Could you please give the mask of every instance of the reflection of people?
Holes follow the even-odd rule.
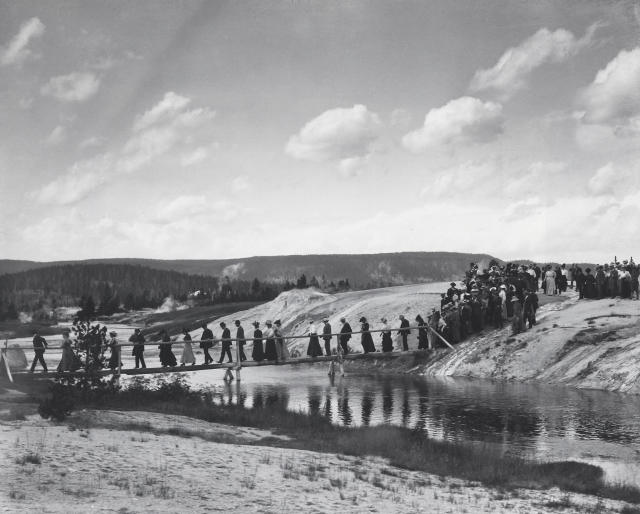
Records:
[[[373,392],[367,389],[366,388],[363,392],[361,404],[362,416],[362,426],[369,426],[372,412],[373,408],[374,400]]]
[[[73,371],[75,359],[75,354],[72,348],[72,342],[70,338],[70,329],[64,329],[62,335],[63,335],[62,348],[62,357],[57,369],[58,372]]]
[[[203,331],[201,337],[200,346],[203,350],[204,354],[204,364],[206,365],[213,362],[213,357],[209,353],[209,349],[213,347],[213,332],[208,328],[206,323],[202,324]]]
[[[183,351],[181,357],[181,366],[185,366],[186,364],[195,365],[195,358],[192,347],[192,339],[189,332],[186,327],[183,327],[182,331],[184,335],[183,340]]]
[[[48,371],[46,363],[43,357],[47,346],[47,343],[44,337],[40,336],[37,330],[32,333],[34,334],[33,341],[34,353],[35,353],[33,361],[29,372],[34,372],[36,364],[39,362],[43,368],[44,372]]]
[[[132,350],[132,354],[135,358],[135,367],[136,369],[140,367],[146,368],[146,364],[144,358],[144,347],[145,339],[141,332],[139,328],[136,328],[133,335],[130,337],[129,342],[134,343]]]

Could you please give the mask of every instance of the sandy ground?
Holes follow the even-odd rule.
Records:
[[[182,417],[136,412],[100,412],[84,411],[74,415],[67,423],[58,425],[30,415],[26,421],[5,421],[0,424],[0,461],[3,467],[0,496],[0,512],[36,512],[59,513],[111,512],[122,514],[132,512],[252,512],[275,513],[300,512],[332,512],[527,513],[560,510],[566,513],[601,512],[620,512],[625,504],[555,490],[545,491],[519,490],[507,492],[486,488],[473,483],[394,468],[381,459],[352,457],[262,446],[261,441],[274,435],[264,431],[217,425]],[[151,423],[156,433],[116,429]],[[170,429],[186,435],[182,436],[159,433]],[[87,420],[101,425],[83,429]],[[210,441],[209,438],[227,439],[226,443]],[[203,433],[205,438],[188,434]]]

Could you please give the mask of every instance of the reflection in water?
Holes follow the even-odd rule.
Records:
[[[575,459],[602,465],[611,479],[640,482],[640,465],[636,456],[640,454],[640,397],[636,396],[531,384],[503,383],[464,379],[351,375],[330,380],[325,370],[299,364],[283,375],[281,371],[257,368],[243,376],[243,382],[229,387],[201,381],[212,375],[196,372],[189,375],[193,386],[209,385],[213,402],[220,404],[236,403],[256,408],[275,407],[297,411],[302,410],[327,417],[333,422],[347,426],[361,424],[365,426],[386,423],[409,427],[439,439],[473,441],[493,445],[502,452],[542,459]]]

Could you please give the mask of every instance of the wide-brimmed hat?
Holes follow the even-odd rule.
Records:
[[[274,323],[276,325],[281,325],[281,320],[277,319],[279,320],[275,320]]]
[[[117,332],[115,331],[110,331],[109,334],[111,336],[117,336]]]
[[[258,327],[260,323],[257,321],[255,321],[251,324],[254,326]]]
[[[360,318],[359,321],[360,322],[362,323],[367,321],[365,317],[364,316]]]
[[[271,320],[266,320],[265,324],[268,325],[269,325],[273,324]]]

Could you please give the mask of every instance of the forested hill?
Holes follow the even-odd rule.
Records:
[[[264,282],[295,282],[303,273],[309,281],[314,275],[321,285],[348,279],[352,288],[363,288],[446,280],[462,277],[470,262],[477,262],[486,266],[493,257],[489,255],[447,252],[404,252],[402,253],[268,256],[218,260],[163,260],[120,258],[67,262],[41,262],[0,260],[0,274],[65,264],[125,264],[141,266],[158,270],[175,271],[184,273],[250,281],[255,278]]]

